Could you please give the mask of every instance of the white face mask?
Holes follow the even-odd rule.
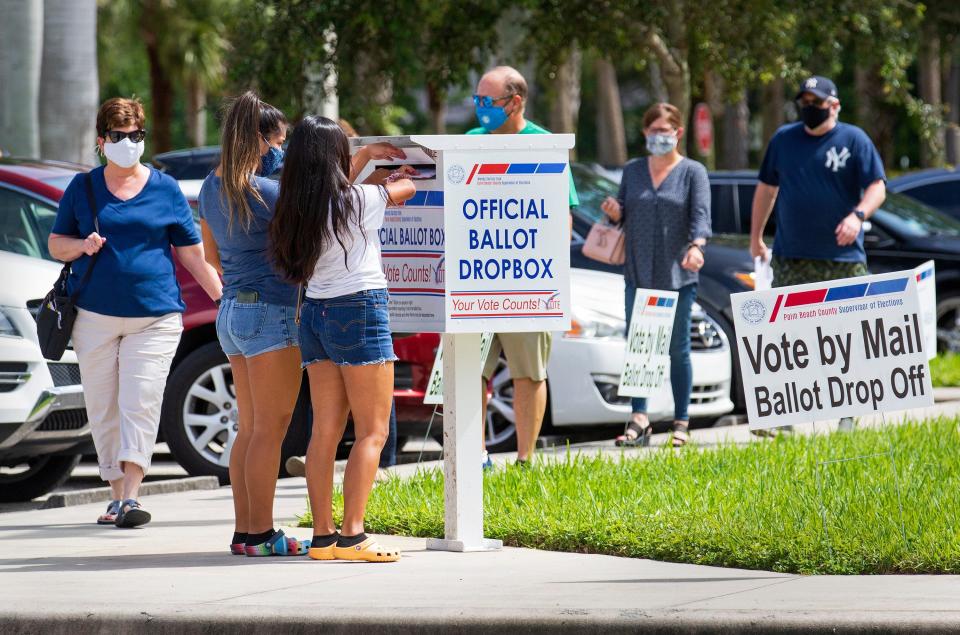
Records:
[[[125,168],[129,168],[138,163],[144,152],[145,145],[143,141],[135,143],[128,138],[124,138],[120,142],[116,143],[105,142],[103,148],[104,154],[108,160],[120,167]]]

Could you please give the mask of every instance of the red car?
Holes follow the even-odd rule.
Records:
[[[226,483],[230,448],[236,433],[237,419],[230,367],[218,343],[215,332],[216,306],[185,269],[177,266],[177,276],[186,306],[183,336],[167,383],[160,431],[175,459],[192,475],[215,475]],[[61,162],[0,159],[0,249],[51,260],[46,244],[63,191],[72,178],[90,167]],[[395,351],[400,360],[395,366],[395,394],[398,422],[398,448],[405,438],[423,431],[433,409],[422,404],[439,339],[438,334],[411,334],[394,336]],[[307,440],[309,396],[305,374],[304,385],[283,449],[283,458],[304,454]],[[46,291],[38,290],[38,298]]]

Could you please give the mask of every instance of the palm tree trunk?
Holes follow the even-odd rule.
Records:
[[[570,133],[575,132],[580,103],[580,87],[581,55],[579,49],[574,46],[569,52],[565,60],[557,68],[555,79],[552,86],[552,95],[549,124],[552,132],[557,133]]]
[[[607,58],[599,57],[595,61],[595,71],[597,79],[597,138],[598,160],[601,165],[616,166],[623,165],[627,159],[627,155],[624,120],[615,66]]]
[[[770,140],[777,130],[785,121],[784,109],[785,101],[784,95],[785,87],[783,78],[778,77],[763,86],[762,93],[762,99],[763,145],[765,150]]]
[[[157,0],[143,0],[143,8],[141,16],[140,33],[145,43],[149,66],[150,92],[152,107],[152,115],[147,125],[151,132],[150,135],[153,153],[165,152],[172,149],[172,141],[171,128],[173,108],[173,86],[169,75],[163,64],[158,36],[152,26],[161,22],[160,11]]]
[[[434,82],[428,81],[426,86],[427,92],[428,104],[430,112],[431,127],[435,134],[446,134],[446,91],[442,88],[438,87]]]
[[[38,108],[42,51],[43,16],[42,3],[38,1],[24,2],[20,0],[0,0],[0,44],[0,109],[0,149],[2,153],[36,158],[40,151]]]
[[[189,140],[193,146],[201,146],[206,145],[207,130],[206,103],[206,89],[203,83],[196,78],[191,78],[187,84],[187,103],[186,122]]]
[[[719,165],[720,169],[744,169],[748,167],[749,159],[749,110],[746,91],[743,91],[737,101],[726,104],[723,116],[722,150]]]
[[[918,85],[920,98],[935,109],[940,110],[942,102],[941,49],[939,31],[939,25],[927,19],[923,26],[921,36],[920,51],[918,63]],[[928,167],[938,166],[942,164],[944,159],[943,155],[944,135],[941,127],[930,136],[921,140],[921,167]]]
[[[960,164],[960,36],[955,36],[949,46],[944,73],[946,80],[946,87],[944,97],[948,110],[947,114],[948,122],[945,147],[946,153],[946,163],[953,165]]]
[[[40,153],[43,158],[70,161],[89,165],[98,163],[94,149],[96,144],[95,120],[98,107],[99,89],[97,66],[96,32],[97,12],[96,0],[43,0],[43,49],[39,105],[40,139]]]

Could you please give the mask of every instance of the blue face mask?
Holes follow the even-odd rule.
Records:
[[[476,114],[480,124],[486,131],[491,133],[503,126],[508,117],[504,107],[494,106],[484,106],[480,105],[476,107]]]
[[[265,177],[269,176],[273,174],[283,166],[284,154],[283,150],[270,146],[266,154],[261,156],[261,162],[259,174]]]

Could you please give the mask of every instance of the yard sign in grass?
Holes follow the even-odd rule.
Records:
[[[630,323],[624,365],[618,390],[619,396],[638,397],[650,397],[660,391],[670,379],[670,365],[669,350],[678,294],[674,291],[665,291],[638,289],[636,295]]]
[[[761,429],[932,405],[933,398],[923,334],[915,271],[904,271],[732,295],[736,333],[750,428]]]

